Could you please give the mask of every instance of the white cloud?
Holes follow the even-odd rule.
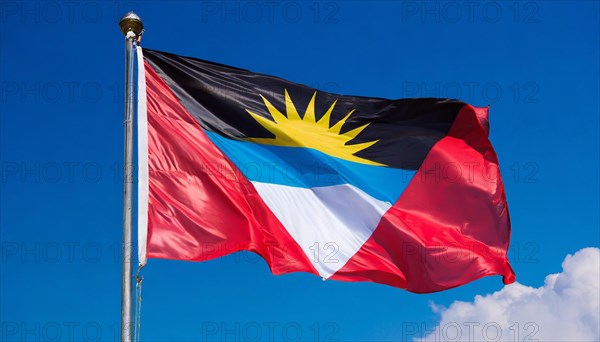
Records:
[[[476,296],[473,302],[454,302],[447,309],[432,305],[433,309],[441,314],[441,321],[435,329],[421,340],[426,341],[600,341],[600,248],[585,248],[572,255],[568,255],[562,265],[563,269],[562,273],[547,275],[544,286],[535,288],[516,283],[506,286],[501,290],[490,295]]]

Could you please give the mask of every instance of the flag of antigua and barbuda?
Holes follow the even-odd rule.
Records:
[[[197,59],[144,49],[140,93],[140,144],[140,262],[145,263],[147,257],[201,261],[247,249],[262,255],[274,274],[303,271],[328,279],[378,282],[418,292],[440,291],[489,275],[503,275],[505,284],[513,282],[515,277],[506,257],[510,235],[509,215],[501,177],[490,170],[497,170],[497,157],[488,139],[488,109],[474,107],[456,100],[431,98],[394,100],[330,94],[274,77]]]

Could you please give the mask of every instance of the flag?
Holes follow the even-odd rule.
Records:
[[[274,274],[304,271],[329,279],[348,281],[373,281],[420,293],[433,292],[455,287],[485,276],[501,275],[505,284],[513,282],[515,277],[507,258],[510,235],[509,215],[496,155],[488,139],[488,109],[474,107],[456,100],[431,98],[394,100],[332,94],[274,77],[211,62],[148,49],[139,49],[138,63],[143,63],[140,79],[139,158],[139,259],[142,264],[149,258],[203,261],[244,250],[259,253]]]

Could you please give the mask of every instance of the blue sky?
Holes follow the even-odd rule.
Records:
[[[125,11],[133,9],[142,17],[146,28],[142,46],[200,58],[278,76],[327,91],[356,95],[384,97],[457,97],[479,107],[490,104],[491,138],[499,157],[512,220],[512,245],[509,256],[520,284],[542,287],[545,275],[560,272],[564,257],[586,247],[599,247],[599,79],[600,53],[599,4],[594,1],[493,2],[291,1],[223,2],[219,1],[41,2],[3,1],[0,5],[0,150],[1,154],[0,217],[0,307],[2,340],[116,340],[120,315],[120,247],[122,214],[123,96],[124,43],[116,22]],[[203,263],[151,260],[145,269],[142,340],[253,340],[294,340],[299,333],[302,341],[351,340],[378,341],[412,339],[435,327],[441,317],[430,306],[432,302],[442,306],[503,289],[500,277],[490,277],[442,293],[418,295],[383,285],[326,281],[307,274],[272,276],[265,263],[253,254],[242,253]]]

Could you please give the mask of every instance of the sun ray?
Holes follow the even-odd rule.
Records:
[[[300,121],[302,120],[299,115],[295,106],[291,99],[287,90],[286,88],[285,92],[285,96],[286,110],[288,120],[295,120]]]
[[[276,123],[284,122],[288,119],[284,115],[271,104],[264,96],[260,95],[273,119]]]
[[[338,134],[340,133],[341,129],[346,122],[346,121],[351,115],[355,110],[356,109],[352,109],[345,117],[340,120],[333,126],[330,129],[333,133]]]
[[[372,146],[380,140],[376,140],[374,141],[373,141],[362,143],[355,144],[351,145],[346,145],[353,150],[354,150],[354,153],[364,150]],[[382,165],[384,164],[380,164],[378,165]]]
[[[314,123],[316,122],[315,115],[315,105],[316,91],[315,91],[308,105],[302,120],[306,122]]]
[[[330,125],[330,122],[331,114],[337,102],[337,98],[331,105],[324,115],[321,117],[317,123],[319,125],[324,128],[329,129]]]
[[[249,110],[246,110],[257,122],[270,131],[273,132],[273,129],[275,129],[277,125],[277,123],[264,117]]]
[[[366,128],[366,127],[370,125],[368,123],[349,131],[342,134],[343,136],[348,137],[348,140],[352,140],[353,139]]]

